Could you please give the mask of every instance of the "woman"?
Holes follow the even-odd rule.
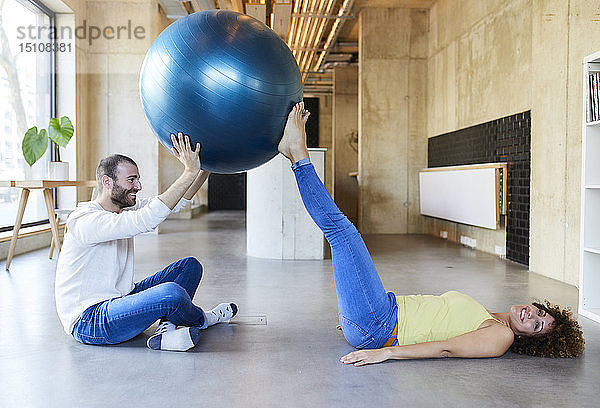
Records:
[[[304,205],[316,224],[320,227],[331,246],[333,270],[338,302],[340,325],[346,339],[353,346],[361,350],[352,352],[341,358],[343,363],[357,366],[381,362],[390,359],[404,359],[446,357],[480,358],[501,356],[509,349],[518,353],[551,357],[576,357],[583,352],[584,342],[579,325],[570,312],[546,302],[514,306],[506,313],[491,313],[469,296],[454,291],[438,296],[397,296],[390,292],[386,293],[366,247],[358,231],[339,210],[316,174],[308,156],[304,126],[309,115],[300,102],[294,107],[289,115],[283,137],[278,147],[280,152],[290,160]]]

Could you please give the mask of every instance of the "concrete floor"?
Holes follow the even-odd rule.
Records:
[[[600,325],[581,317],[588,348],[582,358],[570,360],[526,357],[508,353],[501,358],[395,361],[359,368],[341,365],[338,358],[352,350],[337,330],[337,308],[329,261],[280,261],[245,257],[245,221],[243,212],[213,212],[191,221],[176,220],[163,223],[161,235],[146,235],[136,239],[136,279],[141,279],[182,256],[195,255],[203,264],[206,272],[194,301],[205,308],[226,300],[236,301],[243,315],[267,314],[268,325],[221,324],[206,330],[199,345],[187,353],[158,352],[147,349],[144,344],[153,327],[131,341],[115,346],[87,346],[78,343],[64,333],[55,312],[53,286],[56,261],[48,261],[46,249],[15,257],[9,274],[2,263],[0,274],[0,407],[181,407],[194,406],[217,407],[442,407],[570,407],[599,406],[596,395],[600,365]],[[367,237],[367,242],[387,289],[401,293],[439,294],[452,288],[472,295],[492,311],[503,311],[510,305],[547,297],[555,302],[577,306],[577,289],[528,272],[521,266],[432,237],[388,235]]]

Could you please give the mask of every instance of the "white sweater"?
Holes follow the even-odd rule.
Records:
[[[55,288],[56,305],[59,318],[66,332],[71,334],[76,323],[87,308],[102,301],[126,295],[133,290],[134,260],[134,248],[133,237],[139,234],[152,231],[173,212],[177,212],[191,201],[183,199],[171,211],[158,197],[149,199],[138,199],[136,205],[118,213],[106,211],[95,201],[80,203],[77,208],[67,219],[67,231],[57,265]]]

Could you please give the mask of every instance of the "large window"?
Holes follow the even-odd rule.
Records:
[[[45,52],[40,47],[30,48],[24,44],[31,43],[50,42],[48,38],[38,39],[37,35],[40,29],[48,33],[48,28],[54,25],[54,15],[35,0],[0,0],[0,180],[44,179],[50,155],[49,151],[31,168],[23,158],[21,144],[25,131],[32,126],[46,128],[54,109],[54,58],[51,52]],[[11,230],[18,209],[19,191],[14,188],[0,188],[0,231]],[[24,225],[37,223],[47,220],[47,214],[41,190],[33,190],[29,198],[23,221]]]

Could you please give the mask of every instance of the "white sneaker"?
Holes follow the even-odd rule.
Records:
[[[159,325],[154,335],[151,336],[147,341],[147,346],[151,349],[155,350],[178,351],[186,351],[193,347],[198,343],[200,336],[200,328],[196,327],[182,327],[177,329],[175,325],[168,321],[162,321]]]

